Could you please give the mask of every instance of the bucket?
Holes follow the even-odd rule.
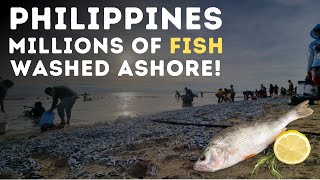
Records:
[[[0,134],[5,134],[7,131],[8,127],[8,123],[6,122],[0,122]]]
[[[41,128],[47,125],[53,125],[54,123],[55,116],[54,112],[46,111],[48,112],[44,112],[41,117],[39,123],[39,125]]]

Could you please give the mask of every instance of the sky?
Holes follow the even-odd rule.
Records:
[[[88,89],[99,91],[167,91],[182,90],[186,85],[196,91],[215,91],[219,88],[229,87],[232,83],[237,91],[252,90],[259,88],[261,83],[267,86],[271,83],[287,87],[287,80],[290,79],[294,82],[304,79],[306,72],[308,45],[312,40],[309,34],[311,29],[320,22],[319,12],[320,0],[243,0],[239,1],[227,0],[174,0],[156,1],[142,0],[136,1],[114,0],[68,1],[64,0],[48,1],[31,0],[29,1],[15,0],[1,2],[6,4],[6,17],[1,32],[0,52],[2,56],[0,63],[0,77],[12,79],[16,84],[13,93],[24,94],[42,92],[46,86],[59,85],[65,85],[83,90]],[[16,31],[9,31],[9,8],[14,7],[24,7],[29,10],[33,7],[78,7],[79,13],[79,21],[85,23],[89,21],[89,17],[86,11],[88,7],[100,7],[115,6],[122,10],[126,7],[134,6],[142,8],[149,7],[164,7],[173,12],[173,7],[201,7],[202,11],[210,7],[217,7],[222,11],[221,18],[223,22],[221,29],[213,31],[203,28],[197,31],[178,30],[172,27],[167,31],[160,30],[154,31],[145,31],[145,20],[130,31],[124,30],[123,21],[109,31],[104,30],[92,31],[68,31],[44,30],[32,31],[28,22]],[[65,55],[8,55],[8,42],[9,36],[18,39],[24,37],[41,37],[47,38],[56,37],[61,38],[68,36],[75,38],[83,36],[89,38],[99,38],[106,37],[110,38],[118,36],[124,39],[125,51],[119,55],[105,54]],[[151,60],[192,59],[198,60],[207,59],[221,59],[221,76],[203,77],[187,77],[183,76],[175,77],[117,77],[116,73],[123,59],[129,59],[133,62],[140,59]],[[69,59],[106,59],[110,64],[111,74],[105,77],[15,77],[10,64],[10,59],[30,59],[35,60],[42,59],[49,63],[53,58],[62,60]],[[223,54],[186,55],[178,54],[174,56],[170,54],[168,45],[170,37],[223,37]],[[135,38],[140,37],[162,37],[162,49],[155,55],[149,54],[137,55],[129,49],[131,41]],[[156,22],[160,22],[158,13]],[[66,23],[71,21],[66,17]],[[102,18],[98,20],[102,25]]]

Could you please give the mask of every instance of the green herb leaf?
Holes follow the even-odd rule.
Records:
[[[255,167],[254,168],[251,174],[251,179],[255,173],[265,165],[267,166],[271,174],[279,179],[282,177],[278,170],[277,165],[277,159],[274,153],[268,153],[266,156],[262,157],[256,161]]]

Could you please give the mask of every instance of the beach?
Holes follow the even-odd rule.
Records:
[[[263,153],[229,168],[213,173],[204,173],[193,170],[193,166],[211,138],[217,133],[227,126],[234,125],[248,121],[253,121],[279,117],[293,107],[287,105],[288,98],[269,98],[253,101],[239,101],[232,103],[213,104],[133,117],[120,117],[114,121],[99,123],[92,125],[67,126],[63,129],[50,131],[42,133],[38,132],[23,135],[5,136],[0,136],[0,178],[158,178],[251,178],[251,173],[257,160],[264,155]],[[299,165],[287,165],[279,163],[279,170],[283,178],[319,178],[320,164],[320,136],[306,134],[310,141],[312,149],[309,158]],[[296,121],[289,124],[288,129],[294,129],[304,132],[320,133],[320,105],[316,104],[310,107],[316,111],[311,116]],[[257,178],[275,178],[264,168],[252,177]]]
[[[154,114],[159,112],[183,109],[181,100],[174,97],[174,92],[117,92],[119,93],[111,92],[96,92],[92,90],[88,96],[86,96],[92,100],[84,101],[82,96],[78,99],[73,108],[72,119],[72,125],[75,126],[92,125],[98,123],[110,122],[122,117],[134,117]],[[42,102],[44,108],[48,110],[52,104],[52,97],[41,95],[33,95],[27,96],[17,95],[17,96],[10,94],[10,99],[5,102],[7,114],[0,114],[0,121],[4,120],[9,123],[7,135],[13,135],[39,132],[39,127],[34,123],[34,119],[24,116],[24,111],[32,110],[31,109],[35,102]],[[193,107],[216,103],[218,101],[213,93],[206,93],[203,98],[194,98]],[[56,111],[55,122],[59,124],[60,120]],[[155,107],[154,104],[158,104]],[[235,100],[240,100],[239,98]]]

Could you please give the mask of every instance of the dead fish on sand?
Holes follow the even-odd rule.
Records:
[[[273,119],[262,121],[249,122],[227,128],[221,131],[212,138],[209,143],[202,156],[198,160],[194,166],[195,171],[213,172],[230,167],[246,159],[253,157],[261,152],[274,142],[277,136],[282,132],[286,130],[286,126],[293,121],[302,118],[306,117],[310,115],[314,112],[311,108],[308,108],[309,101],[304,101],[293,109],[278,119]]]

